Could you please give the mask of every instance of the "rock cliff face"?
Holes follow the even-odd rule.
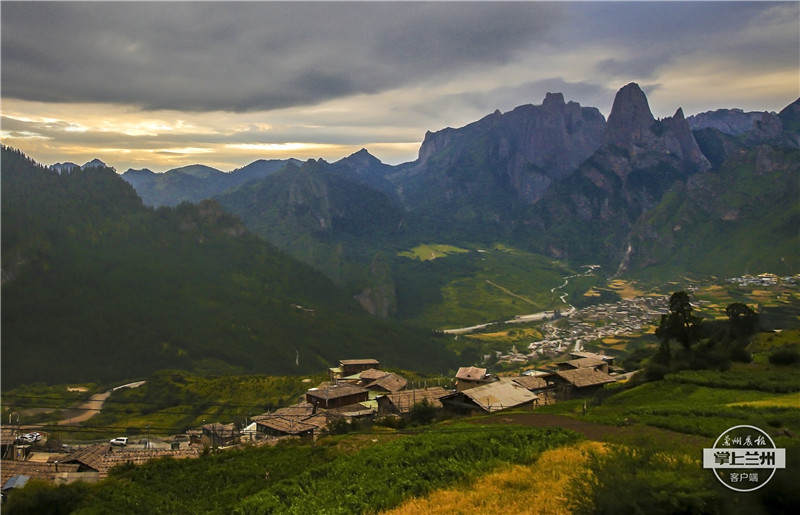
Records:
[[[395,286],[392,276],[390,267],[383,254],[378,254],[373,259],[370,265],[366,270],[361,281],[361,291],[354,297],[366,311],[373,315],[382,318],[387,318],[397,312],[397,303]]]
[[[476,174],[489,174],[493,176],[491,183],[482,185],[482,193],[489,194],[502,190],[505,197],[511,192],[522,203],[533,203],[540,199],[554,181],[561,180],[601,146],[606,120],[596,108],[585,108],[574,102],[565,103],[562,93],[548,93],[541,106],[527,105],[521,106],[507,113],[495,112],[478,121],[458,129],[447,128],[434,133],[428,132],[420,149],[418,160],[402,173],[395,176],[395,183],[408,190],[408,177],[415,177],[420,186],[419,191],[442,192],[456,199],[460,197],[459,188],[467,189]],[[493,187],[487,192],[485,186]]]
[[[692,130],[698,130],[712,128],[729,135],[736,136],[752,130],[754,123],[762,118],[767,112],[745,112],[741,109],[718,109],[718,110],[701,113],[688,117],[687,120]]]
[[[684,117],[682,109],[678,108],[674,116],[656,121],[652,114],[645,94],[636,83],[631,83],[622,88],[617,94],[610,114],[603,145],[599,152],[598,161],[600,165],[612,169],[622,180],[634,171],[668,167],[684,175],[705,171],[711,167],[695,141],[688,123]]]
[[[540,239],[546,251],[555,256],[575,260],[592,259],[607,267],[618,267],[629,251],[627,237],[635,221],[645,212],[658,204],[666,191],[677,181],[685,181],[689,176],[709,170],[711,165],[700,149],[680,108],[673,117],[657,120],[652,115],[645,94],[637,84],[631,83],[622,88],[616,95],[601,147],[571,175],[555,185],[533,212],[528,223],[539,230],[531,236]]]

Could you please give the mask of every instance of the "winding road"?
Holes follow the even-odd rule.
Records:
[[[63,411],[70,416],[58,421],[56,425],[63,426],[77,426],[84,422],[95,415],[100,412],[106,400],[113,391],[124,388],[137,388],[146,382],[140,381],[119,386],[105,392],[93,395],[89,400]]]
[[[550,310],[531,314],[518,315],[513,319],[502,322],[492,322],[466,327],[442,330],[443,334],[451,334],[455,335],[466,334],[498,324],[512,324],[532,322],[544,320],[555,317],[555,311]],[[600,268],[600,265],[584,265],[579,268],[587,268],[588,270],[581,274],[575,274],[564,277],[564,283],[551,289],[551,293],[555,294],[556,290],[564,289],[569,283],[569,279],[576,277],[592,275],[596,269]],[[560,311],[561,316],[571,316],[577,309],[567,302],[566,298],[569,294],[565,292],[560,296],[560,300],[569,307],[568,309]],[[514,293],[507,289],[487,280],[486,282],[513,296],[528,302],[532,302],[530,300]]]

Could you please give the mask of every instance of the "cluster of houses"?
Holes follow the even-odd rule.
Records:
[[[207,447],[222,448],[246,442],[256,445],[273,443],[291,437],[314,437],[324,434],[335,421],[349,424],[359,420],[369,424],[379,417],[400,417],[409,413],[420,404],[465,415],[493,413],[509,409],[534,409],[538,406],[570,398],[588,396],[615,379],[612,374],[619,372],[612,357],[589,353],[575,352],[570,354],[571,359],[557,364],[557,369],[515,377],[498,377],[477,366],[461,367],[456,374],[454,387],[433,386],[409,389],[409,381],[397,374],[381,370],[376,359],[355,359],[341,360],[338,367],[329,369],[329,380],[306,391],[302,402],[253,417],[250,424],[243,428],[231,424],[209,423],[174,438],[169,448],[153,449],[149,444],[143,449],[135,449],[130,446],[117,447],[105,442],[79,448],[67,453],[32,452],[34,445],[20,445],[13,426],[3,426],[0,438],[2,458],[0,465],[3,488],[11,489],[21,487],[31,477],[59,483],[67,483],[79,480],[92,482],[104,478],[113,466],[126,463],[139,464],[158,457],[190,458],[199,456]]]
[[[587,344],[598,339],[635,334],[660,319],[661,315],[668,313],[668,296],[644,296],[609,304],[600,304],[578,310],[565,318],[559,326],[552,324],[543,325],[544,336],[542,340],[530,343],[528,347],[528,354],[524,355],[527,359],[535,359],[543,357],[554,357],[569,349],[579,351]],[[521,356],[510,356],[513,362],[521,362]],[[499,361],[504,361],[502,355]]]
[[[769,273],[765,273],[754,276],[750,275],[727,279],[727,282],[740,285],[741,286],[747,286],[751,287],[756,286],[775,286],[779,284],[794,285],[800,283],[800,274],[792,276],[779,277],[775,274]]]

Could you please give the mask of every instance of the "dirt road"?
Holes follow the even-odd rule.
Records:
[[[122,388],[135,388],[145,383],[143,381],[137,382],[119,386],[111,390],[98,394],[94,395],[87,401],[71,408],[64,410],[65,418],[56,423],[61,426],[75,426],[79,425],[101,411],[104,403],[113,391]]]

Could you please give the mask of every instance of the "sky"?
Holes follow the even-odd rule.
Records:
[[[199,162],[227,172],[259,159],[320,158],[333,162],[364,148],[388,165],[415,160],[425,132],[463,126],[496,110],[506,112],[525,104],[540,105],[548,92],[562,92],[566,100],[597,108],[607,117],[616,91],[633,81],[644,89],[655,117],[671,117],[680,106],[687,115],[723,108],[739,108],[749,111],[779,111],[800,96],[800,2],[240,2],[22,2],[0,1],[0,127],[3,144],[19,149],[44,165],[67,161],[82,164],[97,157],[121,173],[130,168],[147,168],[159,172]]]

